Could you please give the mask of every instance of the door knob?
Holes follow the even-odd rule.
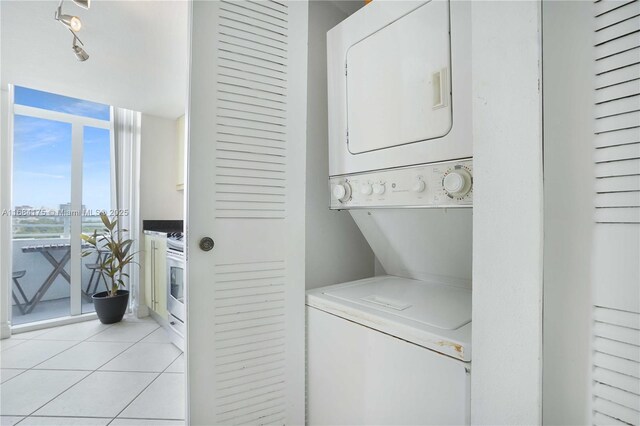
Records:
[[[199,246],[201,250],[205,251],[209,251],[213,249],[215,244],[212,238],[208,237],[203,237],[199,242]]]

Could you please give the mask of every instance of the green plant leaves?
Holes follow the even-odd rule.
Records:
[[[98,268],[101,274],[107,277],[110,285],[105,283],[110,296],[116,296],[119,288],[127,286],[123,278],[129,278],[128,274],[124,272],[125,268],[130,264],[135,264],[139,266],[138,263],[133,261],[135,253],[129,253],[134,241],[133,239],[123,238],[123,234],[129,231],[125,229],[117,229],[118,220],[115,217],[111,220],[105,213],[101,213],[100,217],[105,227],[103,234],[98,235],[96,230],[92,235],[81,234],[81,239],[90,247],[82,253],[83,257],[99,253],[102,260],[98,264]]]

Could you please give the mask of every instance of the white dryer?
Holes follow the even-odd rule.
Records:
[[[471,31],[470,2],[441,0],[424,1],[376,0],[362,8],[327,33],[329,122],[329,176],[338,176],[421,164],[472,158],[471,46]]]

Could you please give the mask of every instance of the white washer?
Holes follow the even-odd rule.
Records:
[[[312,290],[307,293],[308,359],[308,424],[315,425],[418,424],[457,425],[469,423],[471,350],[471,289],[392,276],[381,276]]]

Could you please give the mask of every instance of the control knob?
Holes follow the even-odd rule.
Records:
[[[363,195],[368,196],[372,194],[373,190],[372,185],[367,183],[365,184],[364,184],[360,187],[360,191]]]
[[[412,191],[416,193],[420,193],[424,191],[426,188],[426,184],[422,179],[418,179],[413,185],[412,187]]]
[[[351,186],[346,182],[338,184],[334,184],[332,188],[332,194],[335,199],[341,202],[345,202],[351,198]]]
[[[375,183],[377,184],[373,184],[373,192],[378,195],[383,195],[386,189],[384,183]]]
[[[472,178],[470,173],[466,169],[460,168],[451,171],[442,179],[442,184],[447,194],[451,197],[463,197],[470,192],[472,184]]]

